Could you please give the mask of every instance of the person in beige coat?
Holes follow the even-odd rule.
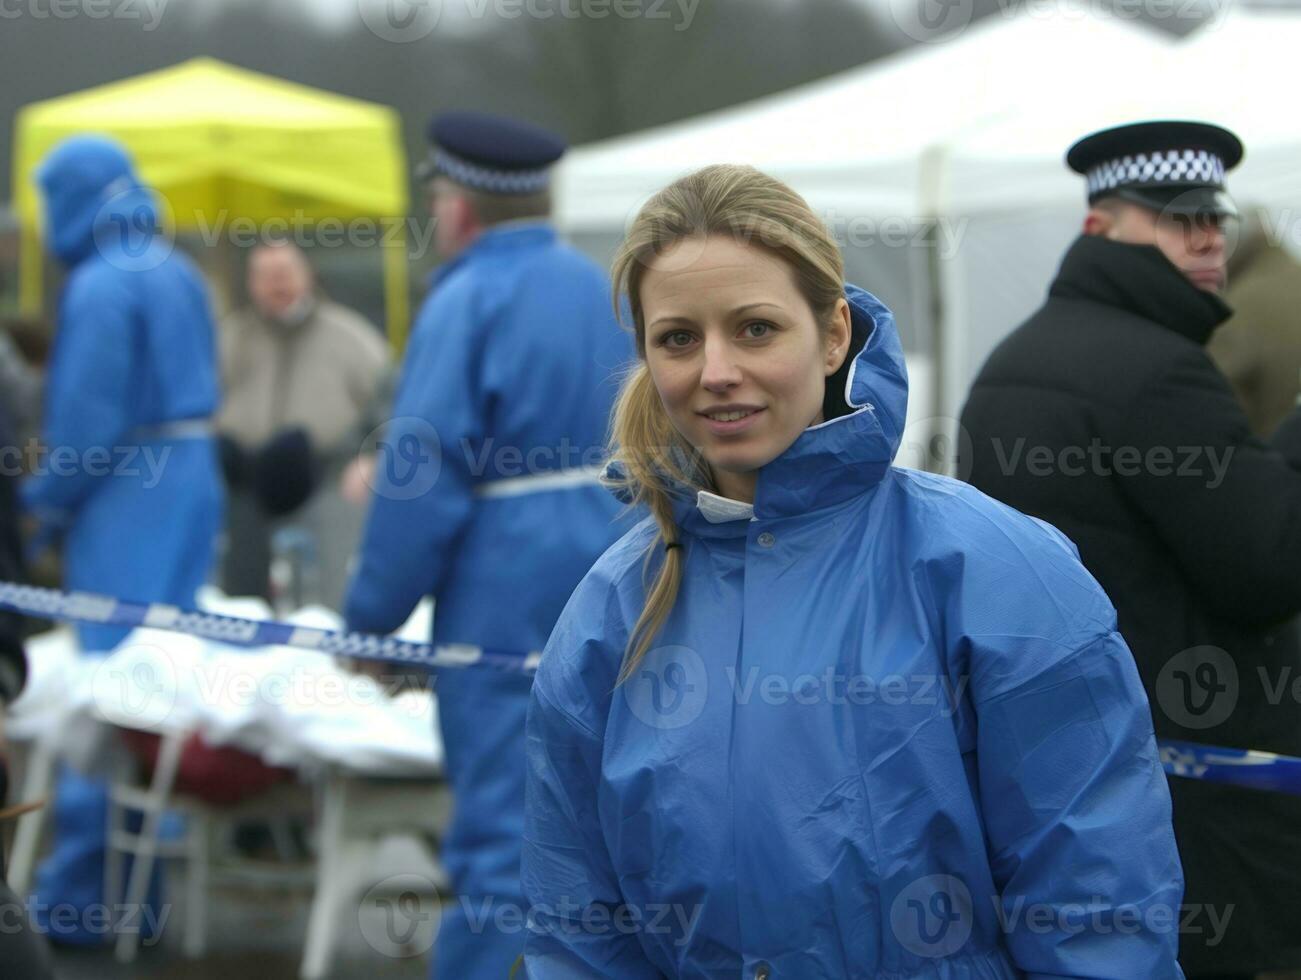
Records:
[[[1254,435],[1268,440],[1296,404],[1301,388],[1301,264],[1280,244],[1271,240],[1257,213],[1252,211],[1229,263],[1227,300],[1235,315],[1216,331],[1207,347],[1209,355],[1229,380],[1244,409]]]
[[[260,244],[250,253],[247,274],[248,306],[226,317],[219,330],[223,401],[217,424],[229,494],[226,549],[222,585],[229,594],[271,597],[270,576],[273,532],[289,524],[302,526],[313,539],[315,580],[299,598],[338,607],[346,584],[346,565],[358,538],[364,513],[337,493],[337,477],[361,445],[367,413],[389,369],[387,347],[380,331],[360,314],[322,297],[306,255],[292,242]]]

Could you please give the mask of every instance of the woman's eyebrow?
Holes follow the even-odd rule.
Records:
[[[733,309],[730,315],[734,315],[757,308],[768,307],[778,310],[783,309],[778,303],[763,301],[740,305]]]
[[[728,316],[733,317],[744,312],[758,308],[767,307],[780,311],[782,307],[776,303],[764,301],[749,303],[738,306],[729,311]],[[673,323],[694,324],[695,321],[688,317],[679,315],[671,315],[657,318],[648,325],[648,329],[661,324]]]

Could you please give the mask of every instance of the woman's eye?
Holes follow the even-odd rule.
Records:
[[[747,337],[751,339],[759,339],[769,334],[772,330],[772,325],[766,322],[760,321],[755,321],[747,323],[743,329]]]
[[[661,345],[667,347],[684,347],[691,343],[692,339],[692,335],[687,331],[673,331],[662,336],[660,340]]]

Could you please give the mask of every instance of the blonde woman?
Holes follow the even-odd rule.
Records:
[[[892,314],[866,291],[843,284],[840,250],[805,202],[785,185],[750,168],[717,165],[678,180],[641,210],[615,263],[615,283],[628,297],[640,359],[616,406],[610,484],[625,500],[643,503],[652,515],[607,552],[575,591],[542,656],[527,723],[528,781],[523,880],[530,907],[525,971],[532,980],[675,978],[1174,978],[1182,879],[1148,705],[1110,604],[1062,534],[957,482],[892,466],[905,416],[908,383]]]

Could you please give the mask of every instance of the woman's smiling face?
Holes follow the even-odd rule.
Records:
[[[758,469],[784,452],[807,427],[821,422],[826,377],[837,370],[845,357],[851,332],[848,303],[841,298],[827,328],[821,328],[799,287],[794,268],[772,252],[719,235],[681,240],[650,261],[639,285],[647,366],[674,428],[711,464],[721,494],[752,502]]]

